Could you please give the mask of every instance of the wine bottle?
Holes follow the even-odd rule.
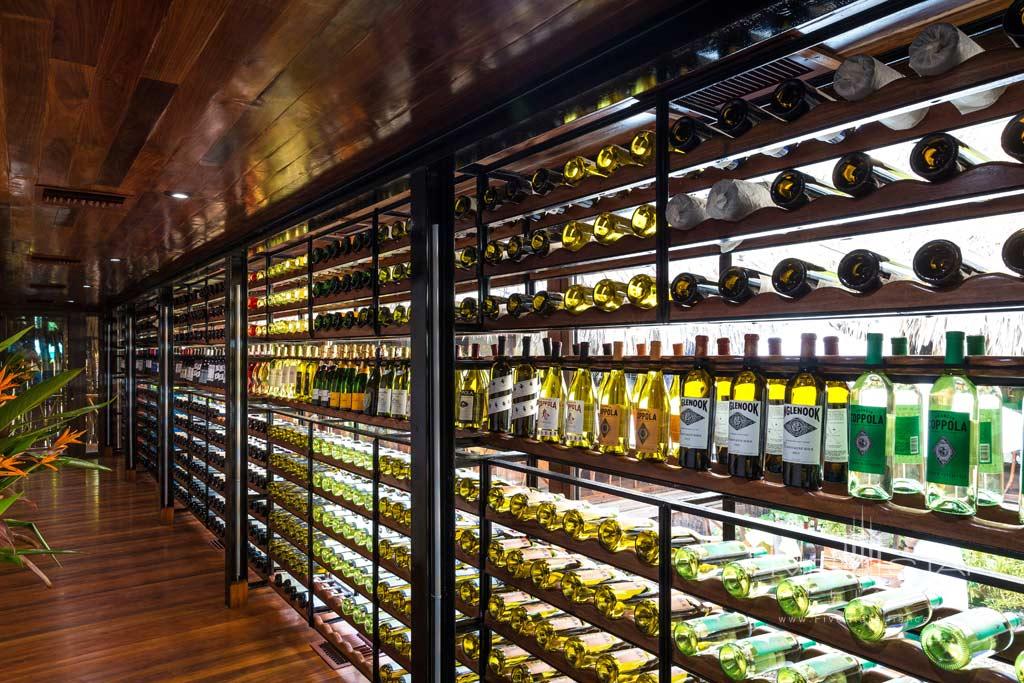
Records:
[[[803,651],[815,645],[814,641],[799,637],[790,633],[778,631],[725,643],[718,649],[720,665],[724,673],[734,680],[744,680],[775,670],[788,663],[796,660]]]
[[[746,302],[761,291],[764,275],[754,270],[735,266],[731,266],[722,272],[718,283],[718,287],[722,297],[728,302],[737,304]]]
[[[669,460],[675,463],[679,463],[680,457],[681,406],[683,374],[679,372],[671,373],[668,392],[669,414]],[[684,346],[681,342],[672,344],[673,356],[680,361],[684,354]]]
[[[588,449],[594,447],[596,428],[596,400],[594,382],[588,365],[589,342],[580,342],[579,365],[571,381],[566,395],[562,435],[564,445],[568,446]]]
[[[733,561],[723,566],[721,576],[722,585],[729,594],[738,599],[749,599],[773,593],[781,581],[787,578],[811,572],[818,568],[813,560],[800,560],[786,555],[778,554]]]
[[[532,301],[532,311],[541,315],[549,315],[557,311],[564,310],[564,295],[559,292],[540,291],[534,295]]]
[[[543,341],[545,353],[548,357],[549,363],[541,382],[538,402],[537,423],[537,438],[541,441],[553,443],[559,443],[562,439],[562,426],[564,417],[566,390],[560,362],[561,342],[545,337]]]
[[[977,607],[941,619],[925,626],[921,633],[921,643],[925,653],[934,664],[945,670],[962,670],[974,660],[987,657],[1005,650],[1012,645],[1016,635],[1024,629],[1024,612],[1002,612],[986,607]]]
[[[1024,161],[1024,113],[1019,113],[1009,120],[1002,131],[1001,138],[1001,147],[1006,154],[1017,161]]]
[[[673,641],[676,647],[683,655],[692,656],[717,649],[726,643],[750,637],[754,630],[762,623],[737,612],[723,612],[675,622],[673,626]]]
[[[766,376],[767,394],[767,420],[764,463],[765,472],[781,477],[783,470],[783,436],[784,412],[786,401],[786,387],[789,379],[780,375],[773,374]],[[768,356],[774,360],[782,360],[781,337],[770,337],[768,341]]]
[[[781,612],[787,616],[800,619],[818,615],[845,606],[851,600],[859,596],[866,590],[874,586],[874,580],[869,578],[862,579],[852,572],[841,570],[815,572],[787,578],[781,581],[776,588],[776,598]]]
[[[470,245],[458,252],[455,265],[458,269],[467,270],[475,268],[478,260],[478,256],[477,247]]]
[[[627,299],[628,291],[628,284],[607,278],[599,281],[593,288],[593,301],[595,306],[599,309],[605,312],[611,312],[620,308]]]
[[[715,127],[724,134],[733,138],[739,137],[747,132],[755,125],[768,118],[764,111],[755,105],[741,98],[737,98],[727,101],[719,110]]]
[[[657,586],[651,582],[640,579],[623,579],[602,584],[595,590],[594,605],[598,612],[607,619],[612,620],[621,619],[631,613],[634,605],[642,599],[653,597],[657,598]]]
[[[679,576],[688,580],[703,580],[719,574],[722,566],[738,560],[762,556],[767,552],[761,547],[752,547],[741,541],[721,541],[708,543],[686,545],[675,549],[673,556],[673,567]]]
[[[408,352],[408,348],[403,348],[400,352],[398,363],[398,370],[394,378],[391,394],[391,416],[396,419],[409,420],[409,392],[411,384]]]
[[[921,435],[923,431],[923,398],[915,384],[895,383],[893,387],[894,440],[893,445],[893,492],[903,494],[921,494],[924,490],[924,460],[921,448]],[[893,337],[891,341],[892,356],[897,357],[905,357],[908,353],[908,340],[904,337]]]
[[[545,196],[558,187],[566,186],[568,184],[565,180],[563,175],[560,171],[544,168],[538,168],[531,176],[530,183],[533,193],[538,195]]]
[[[1024,0],[1016,0],[1004,11],[1002,27],[1005,33],[1014,46],[1019,47],[1024,46]]]
[[[700,144],[714,136],[715,131],[703,123],[689,116],[682,116],[675,121],[669,132],[669,144],[672,151],[685,154],[690,152],[697,148]]]
[[[683,467],[700,470],[710,470],[712,459],[716,401],[714,395],[714,379],[708,368],[707,353],[708,337],[703,334],[695,337],[694,367],[687,372],[683,381],[682,394],[680,404],[680,463]]]
[[[632,276],[629,283],[626,287],[626,295],[634,306],[647,310],[652,308],[657,305],[657,285],[654,280],[650,275],[641,272]]]
[[[663,373],[658,366],[661,356],[661,342],[656,340],[650,343],[650,357],[656,367],[648,371],[647,380],[638,394],[633,407],[634,423],[633,431],[636,441],[636,457],[641,460],[665,461],[668,457],[669,439],[669,408]]]
[[[826,394],[825,382],[817,371],[817,361],[815,353],[816,334],[804,332],[801,336],[801,350],[798,371],[787,383],[783,430],[783,480],[786,485],[812,490],[820,489],[822,478],[822,466],[821,462],[826,430],[825,414]]]
[[[820,287],[838,284],[839,280],[837,274],[827,271],[821,267],[796,258],[789,257],[779,262],[772,273],[772,281],[773,289],[779,294],[788,298],[800,298]]]
[[[891,500],[893,491],[895,428],[894,405],[894,386],[882,369],[882,334],[868,333],[867,343],[866,370],[855,381],[850,397],[848,416],[849,422],[847,444],[849,463],[848,492],[854,497],[872,500]]]
[[[575,604],[592,603],[597,586],[601,584],[622,577],[616,570],[607,566],[597,566],[597,567],[566,571],[563,576],[560,583],[560,589],[566,599]]]
[[[641,634],[652,637],[658,636],[660,631],[659,620],[660,610],[656,593],[645,596],[639,596],[626,608],[632,610],[633,623]],[[671,600],[671,611],[670,616],[671,622],[675,623],[701,615],[705,615],[710,611],[709,607],[681,593],[673,592]]]
[[[363,396],[362,413],[369,415],[376,415],[377,413],[379,388],[381,379],[381,368],[380,347],[375,347],[374,358],[374,362],[368,376],[364,390]]]
[[[847,628],[857,638],[866,642],[876,642],[898,636],[905,632],[914,630],[929,622],[935,609],[943,603],[941,596],[910,588],[896,588],[860,596],[851,600],[844,609],[844,617]]]
[[[631,220],[613,213],[607,212],[599,214],[593,223],[593,234],[594,238],[598,243],[606,245],[612,244],[624,237],[633,234],[633,226]]]
[[[646,683],[652,676],[656,676],[659,662],[656,656],[641,648],[631,647],[630,648],[599,654],[594,659],[589,661],[588,667],[592,667],[597,676],[598,683],[613,683],[634,680],[638,683]],[[671,683],[680,683],[684,678],[680,679],[674,674]]]
[[[458,304],[456,310],[456,320],[467,323],[476,322],[479,314],[479,308],[475,297],[464,297]]]
[[[476,197],[472,195],[463,195],[456,197],[454,205],[454,216],[456,220],[463,220],[473,218],[476,212],[477,206]]]
[[[632,214],[630,220],[633,235],[639,238],[647,238],[654,237],[657,231],[657,214],[655,209],[652,205],[644,204],[635,209]]]
[[[670,286],[670,296],[674,302],[684,307],[691,307],[702,301],[708,296],[719,296],[719,290],[717,284],[700,275],[688,273],[680,273],[673,280]]]
[[[499,320],[507,311],[507,298],[497,295],[489,294],[484,297],[480,306],[480,311],[484,317],[490,320]]]
[[[506,203],[519,204],[523,202],[529,195],[533,194],[530,179],[521,176],[511,175],[506,175],[504,178],[506,182],[504,188],[504,200]]]
[[[714,450],[716,461],[727,470],[729,466],[728,449],[729,427],[729,413],[732,384],[732,376],[718,371],[715,376],[715,399]],[[716,340],[718,358],[726,358],[731,355],[730,342],[727,337],[721,337]]]
[[[1018,230],[1009,237],[1004,244],[1001,254],[1003,262],[1009,270],[1019,275],[1024,275],[1024,230]]]
[[[486,417],[488,376],[487,371],[479,367],[479,344],[471,344],[471,359],[473,363],[463,377],[459,394],[459,402],[456,417],[456,428],[466,430],[478,430],[483,428]]]
[[[977,386],[978,406],[978,492],[977,505],[982,506],[992,506],[1001,505],[1003,501],[1003,489],[1002,411],[1003,403],[1002,392],[998,387],[987,385]],[[986,341],[984,335],[972,335],[966,337],[968,355],[972,358],[986,356]]]
[[[577,252],[589,243],[594,233],[594,227],[586,222],[572,220],[565,224],[562,229],[561,238],[562,246],[570,251]]]
[[[861,660],[849,654],[838,652],[832,652],[780,667],[777,672],[776,679],[777,683],[857,683],[862,680],[863,673],[874,667],[874,663]]]
[[[946,349],[943,372],[933,385],[929,397],[928,426],[928,444],[926,454],[926,481],[925,499],[928,509],[956,515],[974,515],[976,510],[977,490],[978,398],[975,386],[963,372],[964,354],[964,333],[955,331],[946,331]]]
[[[763,475],[763,451],[765,440],[766,421],[764,417],[767,398],[766,382],[758,367],[757,352],[758,334],[747,334],[744,338],[744,353],[742,369],[732,382],[728,421],[729,427],[728,437],[729,471],[731,475],[752,479],[761,479]]]
[[[795,210],[804,206],[813,200],[827,196],[846,196],[846,195],[829,186],[822,183],[812,176],[795,169],[788,169],[780,173],[773,181],[770,191],[772,199],[776,205],[787,210]]]
[[[577,186],[584,180],[589,177],[606,178],[610,174],[597,165],[594,161],[582,156],[576,156],[567,161],[563,168],[563,176],[565,183],[571,187]]]
[[[609,144],[602,148],[599,152],[596,158],[596,164],[603,172],[609,175],[624,167],[631,166],[643,166],[644,162],[634,157],[630,150],[617,144]]]
[[[835,189],[848,195],[858,198],[866,196],[882,186],[896,181],[911,179],[910,175],[894,168],[874,158],[863,152],[854,152],[841,157],[833,169],[832,180]]]
[[[530,361],[530,352],[531,340],[529,336],[524,336],[522,340],[522,354],[520,362],[516,367],[514,371],[511,412],[511,433],[515,436],[522,438],[533,438],[536,431],[539,387],[539,378],[535,369]]]
[[[505,255],[505,252],[503,243],[497,240],[491,240],[486,243],[484,254],[484,261],[491,265],[497,265],[502,261]]]
[[[850,399],[850,389],[846,381],[838,379],[826,379],[825,441],[823,446],[822,477],[824,482],[847,485],[849,456],[848,451],[848,415]],[[823,339],[824,355],[833,359],[838,356],[838,337],[828,336]]]
[[[918,175],[926,180],[933,182],[948,180],[977,165],[990,161],[988,158],[948,133],[934,133],[923,138],[914,146],[910,158],[911,169]]]
[[[522,235],[516,235],[508,239],[505,245],[505,252],[508,259],[514,262],[519,262],[532,252],[529,246],[529,238]]]
[[[618,341],[613,344],[613,358],[616,366],[606,372],[598,392],[598,421],[597,450],[604,454],[625,455],[627,451],[628,437],[628,418],[631,414],[631,406],[626,385],[625,375],[621,365],[623,356],[623,343]]]
[[[514,318],[518,318],[533,311],[532,296],[525,294],[516,292],[509,296],[506,305],[506,310],[509,315]]]
[[[576,316],[592,308],[594,304],[594,288],[580,284],[573,284],[566,290],[564,301],[565,309]]]
[[[918,249],[913,259],[913,269],[916,276],[925,283],[933,287],[939,288],[950,287],[960,284],[965,279],[975,274],[983,272],[981,268],[965,260],[959,247],[954,243],[948,240],[939,239],[927,242]]]
[[[816,88],[799,79],[788,79],[778,84],[773,92],[768,104],[768,110],[777,117],[787,122],[794,122],[820,103],[831,100]]]
[[[635,540],[634,550],[639,560],[645,564],[654,566],[659,563],[660,550],[659,532],[654,528],[640,531]],[[683,527],[672,527],[670,544],[673,553],[679,548],[695,543],[699,540],[690,530]]]
[[[911,279],[914,271],[909,267],[895,263],[881,255],[866,249],[856,249],[845,255],[840,262],[837,269],[837,274],[839,281],[843,286],[860,293],[872,293],[878,289],[884,284],[896,279]]]
[[[382,371],[377,394],[377,406],[376,415],[382,417],[390,417],[391,397],[391,389],[395,367],[391,359],[390,353],[386,348],[382,348]],[[332,389],[332,408],[335,400]]]
[[[491,348],[495,361],[491,368],[487,394],[487,404],[488,430],[494,433],[509,433],[511,429],[511,420],[513,377],[513,369],[506,355],[506,338],[500,335],[497,346]]]

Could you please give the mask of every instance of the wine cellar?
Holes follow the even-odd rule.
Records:
[[[128,471],[148,471],[157,485],[161,517],[190,513],[224,546],[226,605],[239,608],[256,592],[272,591],[314,631],[320,647],[373,683],[448,681],[631,683],[702,681],[1011,683],[1024,680],[1024,499],[1021,495],[1024,360],[1024,2],[849,2],[784,2],[695,36],[671,22],[629,43],[631,60],[614,51],[592,57],[590,80],[565,77],[511,118],[496,115],[439,142],[413,164],[391,163],[340,186],[292,217],[111,302],[102,324],[108,429]]]

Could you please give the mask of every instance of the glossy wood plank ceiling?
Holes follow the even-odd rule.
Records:
[[[94,303],[210,241],[247,232],[408,145],[447,128],[454,119],[501,100],[513,88],[523,86],[674,5],[671,0],[107,0],[0,0],[0,295],[0,302]],[[115,208],[51,204],[38,199],[42,186],[106,191],[126,195],[123,205]],[[182,202],[164,195],[165,191],[186,191],[192,198]],[[75,260],[73,264],[52,264],[46,256]]]
[[[32,476],[25,495],[38,506],[27,515],[40,525],[53,547],[77,549],[80,553],[63,557],[61,569],[44,559],[41,564],[55,584],[47,590],[30,572],[0,569],[0,616],[3,626],[3,673],[6,681],[270,681],[362,681],[362,677],[350,665],[334,673],[308,645],[323,640],[269,587],[251,590],[247,607],[239,610],[223,607],[223,552],[208,544],[212,536],[189,513],[179,513],[172,528],[158,522],[156,486],[146,474],[134,482],[124,482],[113,472],[69,470],[58,474]],[[28,509],[18,502],[13,511]]]

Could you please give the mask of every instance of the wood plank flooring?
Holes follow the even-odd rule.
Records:
[[[332,672],[308,645],[323,640],[269,588],[251,589],[247,608],[232,610],[223,606],[223,554],[209,543],[213,538],[188,512],[178,511],[173,528],[159,524],[155,483],[140,471],[137,483],[121,482],[114,472],[68,471],[37,476],[29,482],[28,496],[38,508],[16,504],[16,517],[37,521],[53,547],[77,549],[79,554],[64,556],[60,568],[48,560],[40,561],[55,585],[48,590],[30,573],[0,568],[0,674],[5,682],[22,681],[89,682],[142,681],[354,681],[364,680],[351,666]]]

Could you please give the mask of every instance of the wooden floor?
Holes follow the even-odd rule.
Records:
[[[0,569],[0,680],[11,681],[231,681],[362,681],[352,666],[333,673],[308,645],[322,640],[269,587],[252,590],[247,608],[231,610],[223,606],[223,553],[210,545],[213,538],[189,513],[178,511],[173,528],[159,525],[155,483],[141,472],[137,482],[125,484],[114,474],[70,470],[59,474],[32,477],[27,496],[39,507],[34,511],[19,503],[14,510],[19,518],[36,520],[53,547],[78,549],[80,554],[64,556],[62,569],[45,559],[42,563],[55,586],[47,590],[31,573]]]

